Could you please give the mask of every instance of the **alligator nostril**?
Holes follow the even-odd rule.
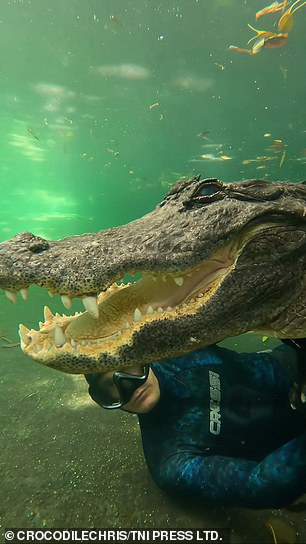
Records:
[[[49,242],[43,238],[35,235],[29,232],[23,232],[15,236],[13,240],[15,240],[18,244],[22,250],[28,250],[34,253],[39,253],[44,251],[50,248]]]
[[[29,250],[33,253],[40,253],[47,250],[50,247],[48,242],[42,238],[38,237],[35,237],[29,246]]]

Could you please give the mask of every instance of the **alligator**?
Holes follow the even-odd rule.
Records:
[[[190,180],[177,182],[152,212],[127,224],[99,232],[67,237],[56,241],[50,241],[29,233],[22,233],[0,244],[0,286],[11,301],[15,301],[19,290],[26,300],[29,286],[33,284],[47,289],[51,295],[59,294],[65,307],[70,309],[73,297],[82,297],[85,308],[85,312],[72,315],[55,315],[45,306],[44,319],[37,331],[20,325],[21,348],[29,356],[47,366],[69,373],[94,373],[167,359],[248,331],[255,331],[279,338],[306,337],[305,273],[306,261],[306,184],[252,180],[224,183],[216,179],[202,179],[198,176]]]

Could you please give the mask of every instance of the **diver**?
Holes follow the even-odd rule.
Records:
[[[85,376],[89,384],[89,393],[94,401],[105,409],[121,409],[138,415],[145,458],[154,482],[163,490],[178,497],[194,498],[210,505],[224,505],[254,508],[277,508],[287,506],[306,492],[306,396],[299,391],[297,400],[296,374],[299,360],[304,359],[306,342],[290,340],[272,350],[253,353],[240,353],[214,345],[159,363],[154,363],[144,368],[136,367],[123,372],[110,372]]]

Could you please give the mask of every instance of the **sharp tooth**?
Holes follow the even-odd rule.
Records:
[[[39,321],[39,328],[41,329],[44,325],[45,324],[41,321]]]
[[[23,343],[27,345],[31,342],[31,340],[28,336],[28,334],[30,331],[30,329],[29,329],[22,324],[20,324],[19,327],[19,335],[22,342]]]
[[[55,329],[55,343],[56,347],[60,347],[64,345],[66,342],[66,338],[61,328],[61,327],[56,326]]]
[[[169,305],[166,309],[167,311],[171,311],[172,309],[171,305],[170,307]]]
[[[133,319],[135,323],[139,322],[142,318],[142,314],[138,308],[136,308],[134,312],[134,316]]]
[[[157,309],[157,313],[158,312],[160,313],[164,311],[162,307],[158,307]]]
[[[125,329],[129,329],[130,327],[130,325],[128,321],[126,321],[124,327]]]
[[[48,289],[48,293],[51,298],[54,296],[54,292],[49,290]]]
[[[15,303],[17,299],[17,292],[15,291],[7,291],[6,289],[5,293],[6,297],[13,303]]]
[[[20,290],[21,296],[24,301],[27,300],[28,296],[28,290],[29,289],[25,288]]]
[[[183,277],[174,277],[174,281],[178,286],[182,286],[184,282],[184,281]]]
[[[77,345],[77,344],[73,338],[71,338],[70,342],[72,347],[75,349],[76,349]]]
[[[96,297],[92,296],[86,296],[88,297],[83,297],[83,303],[86,310],[91,316],[97,319],[98,319],[99,315],[99,311]]]
[[[189,338],[190,342],[194,342],[193,343],[197,342],[197,339],[193,337],[191,337]]]
[[[67,295],[62,295],[61,298],[63,304],[66,309],[70,310],[72,306],[72,299]]]
[[[304,404],[306,403],[306,396],[304,392],[301,392],[300,399],[301,397],[301,403]]]
[[[146,313],[146,315],[151,315],[155,312],[154,311],[151,305],[149,306],[148,307]]]
[[[156,276],[151,276],[152,279],[155,283],[157,280]]]
[[[49,306],[44,306],[44,316],[45,322],[50,321],[52,321],[53,317],[54,317],[51,311],[48,307]]]

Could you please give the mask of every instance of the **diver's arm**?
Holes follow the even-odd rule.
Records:
[[[259,462],[221,456],[204,456],[194,455],[188,452],[177,453],[171,456],[158,467],[151,467],[151,472],[157,484],[163,489],[169,492],[174,492],[179,496],[189,496],[190,498],[201,499],[210,504],[232,505],[255,508],[277,508],[286,506],[294,501],[306,492],[306,433],[289,442]]]

